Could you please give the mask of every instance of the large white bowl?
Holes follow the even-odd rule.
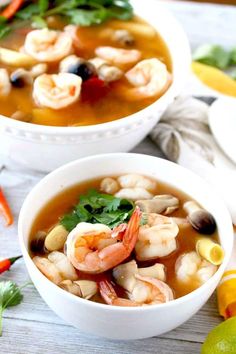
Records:
[[[164,39],[170,51],[173,64],[173,82],[171,86],[163,96],[153,104],[139,112],[119,120],[98,125],[79,127],[54,127],[37,125],[13,120],[0,115],[0,150],[6,152],[11,159],[16,160],[33,169],[49,172],[65,163],[72,161],[78,158],[95,154],[115,152],[125,152],[130,150],[144,138],[158,121],[167,107],[179,93],[182,86],[185,82],[190,70],[191,55],[188,41],[181,27],[169,12],[155,0],[149,0],[144,4],[143,0],[133,0],[132,3],[134,7],[135,13],[142,17],[154,26]]]
[[[233,241],[233,233],[231,219],[225,206],[206,182],[191,172],[175,164],[162,159],[145,155],[117,153],[89,157],[72,162],[58,169],[47,176],[34,188],[26,199],[22,208],[19,219],[19,238],[22,251],[27,268],[32,280],[42,297],[51,309],[66,321],[83,331],[96,335],[116,339],[138,339],[158,335],[171,330],[180,325],[196,313],[208,299],[216,287],[230,258]],[[28,250],[29,233],[33,222],[38,213],[48,201],[64,189],[89,179],[112,175],[118,175],[125,173],[138,173],[152,177],[170,184],[175,187],[184,191],[201,204],[214,215],[217,223],[221,244],[225,251],[225,258],[222,264],[212,278],[199,288],[187,295],[165,304],[134,308],[120,307],[114,307],[85,300],[77,297],[61,289],[50,281],[37,269],[29,255]]]

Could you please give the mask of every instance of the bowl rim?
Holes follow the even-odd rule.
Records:
[[[50,180],[56,177],[58,173],[73,166],[84,162],[84,161],[92,163],[96,162],[96,159],[112,159],[114,156],[121,159],[125,156],[131,158],[133,156],[138,157],[141,159],[151,159],[157,161],[161,164],[168,165],[172,168],[180,170],[195,178],[193,179],[198,179],[199,183],[204,184],[213,192],[216,190],[205,180],[190,170],[166,159],[149,155],[132,153],[111,153],[109,154],[103,154],[86,157],[70,162],[58,168],[47,175],[36,184],[27,196],[20,211],[18,223],[18,237],[24,260],[28,271],[28,265],[31,269],[31,270],[37,273],[41,280],[46,282],[54,291],[58,291],[58,295],[68,297],[69,300],[97,308],[109,311],[122,312],[147,312],[165,307],[171,307],[182,304],[189,300],[193,299],[197,296],[204,292],[204,290],[212,286],[219,273],[223,272],[228,263],[229,262],[233,246],[234,234],[231,218],[229,212],[220,196],[216,192],[216,197],[223,212],[225,220],[225,225],[227,226],[229,233],[228,238],[230,235],[229,244],[229,250],[227,255],[226,252],[223,262],[212,277],[198,288],[185,295],[178,298],[162,304],[155,304],[148,306],[126,307],[113,306],[92,301],[78,297],[62,289],[57,285],[50,281],[46,276],[42,274],[33,262],[23,238],[23,220],[27,214],[27,210],[30,205],[30,201],[31,197],[40,185],[47,183]]]
[[[121,125],[124,125],[137,122],[138,116],[143,115],[142,119],[145,119],[152,110],[154,110],[157,105],[161,105],[164,100],[172,101],[170,100],[178,94],[179,90],[184,83],[186,78],[191,73],[191,50],[187,36],[181,24],[176,19],[174,15],[162,4],[156,0],[148,0],[152,6],[158,7],[158,11],[160,11],[170,19],[175,28],[178,28],[178,32],[181,38],[182,47],[184,48],[183,65],[181,71],[182,77],[180,81],[180,76],[175,74],[174,65],[175,61],[167,42],[165,38],[163,38],[166,45],[169,50],[173,68],[173,79],[171,84],[162,96],[151,104],[137,112],[113,121],[84,126],[50,126],[24,122],[15,120],[0,114],[0,128],[1,126],[8,128],[18,129],[21,131],[25,131],[35,133],[51,135],[74,135],[80,133],[99,133],[105,130],[110,129],[110,130],[120,128]],[[140,0],[131,0],[133,4],[134,10],[136,13],[135,7],[135,3],[140,3]],[[158,24],[156,27],[152,24],[158,32]],[[140,14],[141,18],[142,14]]]

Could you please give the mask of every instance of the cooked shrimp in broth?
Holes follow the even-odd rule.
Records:
[[[164,304],[189,293],[199,287],[214,275],[223,259],[225,253],[219,243],[217,228],[208,233],[208,238],[204,237],[190,224],[188,213],[185,206],[192,199],[181,191],[153,178],[135,173],[128,173],[118,176],[109,176],[85,182],[62,192],[44,207],[36,219],[32,228],[29,248],[36,267],[51,281],[61,288],[77,297],[113,306],[140,307]],[[221,260],[217,259],[217,266],[211,250],[216,249],[222,255]],[[142,196],[147,195],[147,199],[139,199],[142,190]],[[214,220],[213,216],[207,210],[209,216]]]
[[[53,126],[82,126],[93,125],[113,121],[128,116],[145,108],[157,100],[165,93],[172,81],[172,66],[170,53],[164,41],[152,26],[137,16],[132,16],[125,21],[112,18],[100,24],[84,25],[71,23],[66,16],[51,15],[43,19],[44,28],[35,29],[30,19],[26,21],[18,22],[16,28],[12,26],[11,32],[0,40],[0,114],[6,117],[33,124]],[[12,79],[12,75],[17,69],[27,71],[28,80],[24,80],[25,74]],[[49,2],[49,13],[54,12],[54,2]],[[35,4],[29,0],[22,5],[23,8]]]

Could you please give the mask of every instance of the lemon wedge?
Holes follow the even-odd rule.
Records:
[[[223,94],[231,96],[236,97],[236,81],[232,79],[226,74],[222,71],[213,67],[200,63],[196,62],[192,62],[192,69],[195,75],[206,85],[212,89],[217,91]]]

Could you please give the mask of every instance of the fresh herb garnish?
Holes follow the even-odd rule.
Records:
[[[218,45],[203,45],[196,49],[196,50],[193,55],[193,59],[196,61],[221,69],[225,69],[228,67],[230,60],[230,53],[220,46]]]
[[[219,45],[215,45],[207,44],[209,45],[204,45],[197,48],[193,54],[193,60],[197,61],[204,64],[221,69],[221,70],[225,70],[226,72],[231,78],[236,79],[235,75],[236,71],[234,70],[236,70],[235,65],[236,67],[236,48],[234,48],[228,51],[221,46]]]
[[[23,296],[21,292],[21,289],[32,283],[27,283],[20,287],[16,286],[18,285],[11,281],[3,281],[1,282],[0,283],[0,337],[2,334],[2,317],[3,313],[6,308],[15,306],[21,303],[23,299]]]
[[[134,204],[130,201],[123,199],[117,198],[111,195],[99,193],[98,191],[94,190],[89,190],[87,194],[80,196],[80,200],[71,213],[67,214],[61,218],[60,223],[69,231],[76,227],[76,225],[80,222],[101,223],[107,225],[112,228],[124,222],[128,221],[132,214],[134,210]]]
[[[53,15],[57,15],[61,17],[68,23],[83,26],[98,25],[110,19],[114,19],[127,20],[132,18],[133,14],[133,9],[128,0],[56,0],[52,2],[48,0],[39,0],[37,1],[27,1],[25,5],[22,5],[20,10],[18,10],[10,21],[14,28],[14,22],[21,20],[30,20],[33,28],[42,28],[47,26],[46,18]],[[11,28],[8,24],[6,17],[3,23],[0,20],[0,39],[10,32]]]

